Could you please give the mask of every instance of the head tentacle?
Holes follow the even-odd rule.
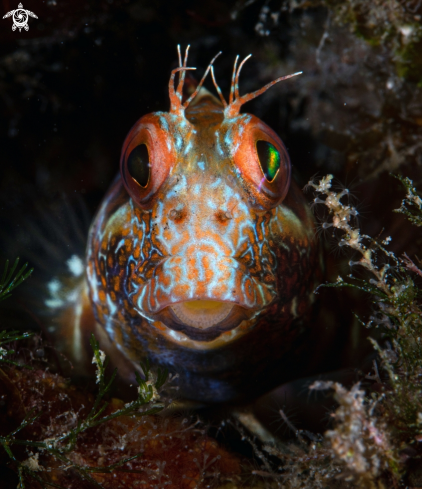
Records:
[[[239,55],[237,55],[235,59],[232,76],[231,88],[230,92],[229,101],[229,106],[233,103],[235,94],[235,90],[234,85],[235,87],[235,81],[237,65],[239,57]]]
[[[237,69],[237,65],[239,56],[236,57],[234,65],[232,79],[229,103],[228,105],[224,105],[225,109],[225,118],[232,118],[239,114],[241,106],[247,102],[257,97],[265,92],[274,85],[279,82],[294,77],[303,73],[299,72],[281,77],[267,84],[262,88],[251,93],[240,96],[239,91],[239,78],[240,72],[244,64],[252,55],[248,55],[240,64]],[[219,88],[216,87],[219,93]]]
[[[202,78],[198,84],[195,90],[191,95],[185,102],[183,105],[184,108],[187,108],[192,101],[196,96],[201,88],[214,62],[217,58],[219,56],[223,53],[220,51],[211,61],[206,70]]]
[[[243,66],[246,62],[252,55],[253,54],[249,54],[248,56],[244,58],[242,62],[240,64],[235,77],[234,88],[235,100],[239,99],[239,78],[241,70]]]
[[[214,69],[212,65],[211,68],[211,74],[212,80],[220,99],[224,107],[226,108],[228,105],[221,91],[220,87],[219,87],[215,78]]]
[[[182,101],[184,81],[185,79],[185,71],[182,71],[179,76],[179,80],[177,88],[177,92],[179,96],[180,101]],[[185,52],[183,64],[182,63],[181,53],[180,49],[180,45],[177,46],[179,62],[179,67],[186,67],[187,65],[188,53],[189,53],[190,45],[187,45]]]
[[[172,70],[169,82],[169,91],[170,103],[171,107],[169,112],[172,113],[183,116],[184,114],[184,106],[183,108],[181,97],[178,91],[176,91],[174,85],[174,81],[176,73],[185,71],[190,70],[196,70],[196,67],[185,67],[183,66]]]
[[[184,103],[182,103],[183,95],[183,89],[185,78],[185,72],[189,70],[196,70],[196,67],[187,67],[188,54],[190,46],[188,45],[185,51],[183,62],[181,54],[180,45],[177,46],[178,53],[179,67],[172,70],[169,84],[169,92],[171,107],[169,112],[184,116],[184,111],[198,94],[209,72],[211,71],[212,80],[224,108],[224,118],[229,119],[235,117],[239,114],[242,105],[264,93],[275,84],[301,74],[303,72],[298,72],[280,77],[270,82],[260,89],[248,94],[240,96],[239,91],[239,81],[240,73],[245,63],[252,55],[247,55],[237,67],[239,56],[236,56],[233,69],[229,99],[229,103],[227,103],[216,81],[213,67],[213,63],[221,53],[221,51],[212,59],[199,83],[194,91]],[[175,74],[180,72],[179,81],[175,90],[174,84]]]
[[[180,44],[178,44],[177,47],[178,55],[179,67],[182,67],[182,62],[181,53]],[[189,45],[188,46],[189,48]]]
[[[195,90],[187,100],[182,104],[183,94],[183,90],[185,78],[185,72],[189,70],[196,70],[196,67],[187,67],[188,54],[190,46],[188,45],[185,51],[184,59],[182,65],[182,58],[179,44],[177,48],[178,53],[179,67],[173,70],[172,70],[169,82],[170,112],[179,115],[184,116],[184,111],[197,95],[203,84],[214,62],[221,53],[221,51],[212,59],[205,72],[202,78],[198,84]],[[176,90],[174,84],[175,75],[180,72],[179,79]]]

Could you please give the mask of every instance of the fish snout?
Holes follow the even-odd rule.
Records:
[[[192,211],[188,205],[179,205],[173,207],[168,213],[168,219],[177,225],[189,224],[195,221],[198,228],[200,228],[205,223],[210,222],[220,224],[226,224],[233,219],[233,212],[224,205],[217,206],[210,209],[200,209],[200,211]]]

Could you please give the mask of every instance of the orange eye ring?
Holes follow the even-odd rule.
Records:
[[[151,201],[168,176],[170,169],[176,160],[176,154],[171,141],[163,125],[162,116],[155,114],[150,114],[141,118],[133,127],[126,138],[122,149],[120,167],[123,183],[130,196],[139,207],[148,207]],[[138,165],[137,171],[133,165]]]
[[[277,134],[257,117],[245,114],[241,117],[245,123],[234,123],[232,130],[233,147],[237,148],[233,155],[238,174],[243,178],[248,189],[258,203],[265,208],[272,208],[278,205],[285,197],[290,186],[291,178],[291,165],[287,150]],[[264,162],[260,145],[264,147],[271,160]]]

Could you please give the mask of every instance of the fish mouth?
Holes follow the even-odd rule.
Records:
[[[162,322],[167,327],[175,331],[182,332],[189,338],[196,341],[211,341],[217,338],[223,333],[236,328],[244,320],[250,318],[254,311],[242,307],[235,303],[222,301],[198,299],[198,300],[183,301],[171,304],[165,308],[156,315],[156,319]]]
[[[145,280],[135,272],[129,297],[135,309],[147,318],[157,315],[163,310],[178,303],[193,302],[199,300],[207,300],[237,305],[247,310],[251,309],[256,311],[267,308],[277,297],[277,291],[274,280],[267,282],[258,277],[253,275],[237,260],[230,256],[217,257],[214,261],[205,252],[202,256],[190,259],[176,255],[167,258],[155,267],[152,277]],[[185,317],[192,317],[194,307],[191,311],[176,308],[176,313]],[[200,264],[205,260],[205,266]],[[224,311],[220,308],[219,313]]]
[[[169,306],[178,319],[185,324],[198,329],[205,330],[218,324],[228,317],[234,306],[234,304],[212,300],[196,300],[177,303],[171,306]]]
[[[151,323],[159,321],[167,334],[174,333],[174,337],[187,337],[190,341],[211,342],[220,336],[227,338],[238,329],[243,320],[249,320],[267,309],[278,297],[274,281],[264,281],[259,277],[252,275],[246,267],[232,256],[213,256],[206,250],[193,256],[169,256],[155,267],[152,277],[145,281],[135,273],[130,299],[136,311]]]

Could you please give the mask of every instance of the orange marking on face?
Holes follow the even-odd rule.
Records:
[[[208,283],[213,279],[214,275],[214,273],[212,269],[212,264],[210,263],[210,259],[208,256],[204,256],[202,260],[204,271],[205,278],[205,282]]]
[[[188,294],[189,290],[190,289],[188,285],[180,283],[174,287],[174,293],[176,297],[178,297],[176,296],[182,297]]]
[[[117,276],[113,278],[113,287],[114,291],[118,292],[120,289],[120,278],[121,277]]]
[[[155,295],[158,303],[162,303],[163,302],[167,299],[167,295],[163,290],[159,289],[158,289]]]
[[[162,280],[162,282],[165,287],[169,287],[171,283],[171,277],[167,275],[163,275]]]

